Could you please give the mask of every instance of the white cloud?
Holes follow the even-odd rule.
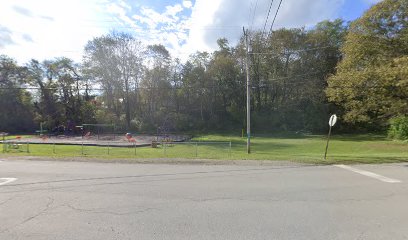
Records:
[[[254,1],[240,0],[213,0],[210,5],[207,0],[196,0],[195,4],[192,8],[192,14],[189,23],[189,35],[185,45],[181,46],[179,52],[183,54],[185,59],[186,52],[191,53],[197,51],[214,51],[217,47],[216,40],[224,36],[229,40],[231,45],[236,44],[242,34],[242,27],[251,27],[258,30],[263,28],[270,2],[270,0],[258,0],[252,26],[252,16],[254,8]],[[294,27],[311,26],[322,20],[338,18],[337,14],[343,5],[345,0],[285,0],[282,3],[274,25],[274,29],[285,27]],[[269,30],[272,19],[280,1],[274,1],[270,17],[266,29]]]
[[[176,15],[182,11],[183,9],[181,5],[179,4],[177,4],[173,6],[166,6],[166,8],[165,15],[170,16],[174,18],[176,18]]]
[[[60,1],[53,1],[39,0],[35,1],[25,0],[12,0],[8,1],[2,1],[0,12],[0,24],[10,30],[10,36],[14,44],[5,45],[2,50],[2,53],[14,58],[22,64],[33,58],[40,60],[48,59],[63,56],[69,57],[77,61],[82,60],[82,50],[87,41],[105,32],[103,28],[94,26],[102,18],[97,13],[101,10],[97,2],[102,2],[96,0],[84,1],[80,0]]]
[[[184,7],[189,9],[190,8],[191,8],[193,4],[192,3],[191,1],[183,1],[183,3],[182,3]]]
[[[14,44],[14,42],[12,38],[12,32],[6,27],[0,25],[0,49],[4,48],[8,45],[10,45]]]
[[[210,5],[207,0],[196,0],[195,4],[192,8],[192,14],[189,20],[186,24],[189,30],[188,40],[187,38],[186,44],[181,47],[178,52],[183,56],[181,56],[184,60],[191,53],[198,51],[212,51],[214,48],[210,42],[207,38],[208,34],[213,34],[213,36],[217,36],[221,37],[223,33],[222,29],[210,28],[215,24],[214,18],[217,10],[221,8],[223,0],[213,0]]]
[[[218,27],[223,31],[215,31],[211,29],[204,29],[201,39],[205,41],[206,45],[212,48],[216,47],[216,40],[221,37],[226,37],[234,43],[242,34],[242,26],[246,27],[250,26],[254,29],[263,29],[270,2],[269,0],[259,0],[257,4],[253,25],[249,15],[254,14],[248,10],[256,8],[251,5],[251,1],[241,0],[217,0],[219,8],[215,9],[202,7],[197,8],[200,13],[193,17],[193,21],[201,21],[202,15],[212,18],[211,22],[203,23],[209,27],[211,26]],[[293,27],[310,26],[315,24],[320,21],[327,19],[332,19],[337,13],[344,2],[344,0],[287,0],[282,2],[280,9],[275,22],[274,29],[282,27]],[[279,1],[275,1],[272,7],[272,9],[266,29],[268,31],[278,5]],[[196,4],[209,4],[204,0],[197,0]]]
[[[178,56],[185,60],[189,54],[199,51],[212,51],[217,48],[216,39],[226,37],[233,46],[242,34],[242,26],[262,29],[271,0],[258,0],[252,26],[251,15],[254,9],[254,1],[242,0],[197,0],[193,3],[189,0],[175,0],[170,6],[164,6],[162,13],[152,7],[129,4],[131,0],[88,0],[53,1],[41,0],[34,1],[26,0],[2,0],[0,11],[0,48],[2,52],[23,62],[33,57],[41,60],[61,56],[67,56],[80,62],[83,46],[92,38],[104,34],[113,29],[132,33],[146,44],[160,43],[166,46],[174,56]],[[336,18],[345,0],[284,0],[273,29],[283,27],[292,27],[311,26],[322,20]],[[267,26],[268,30],[279,1],[275,0]],[[369,2],[376,2],[379,0],[363,0]]]
[[[132,16],[138,26],[145,26],[143,33],[137,34],[137,37],[141,37],[143,42],[147,44],[162,44],[166,46],[174,56],[175,51],[180,48],[183,43],[187,40],[187,22],[189,21],[186,17],[182,15],[183,8],[179,3],[174,5],[166,6],[164,11],[160,13],[151,8],[145,7],[141,7],[139,13]]]
[[[211,52],[217,48],[216,40],[224,36],[229,40],[231,45],[236,44],[242,34],[242,26],[248,27],[250,26],[254,29],[262,29],[264,24],[270,2],[270,0],[258,0],[256,9],[252,24],[251,14],[255,8],[252,1],[244,0],[212,0],[210,4],[207,0],[196,0],[194,6],[191,1],[181,1],[181,5],[176,2],[172,5],[166,6],[164,12],[159,12],[152,8],[146,7],[140,7],[140,9],[131,9],[115,4],[116,8],[121,8],[111,12],[117,14],[124,24],[131,26],[136,25],[145,30],[137,32],[137,37],[142,37],[144,42],[148,44],[156,43],[160,43],[168,47],[171,53],[185,60],[189,54],[199,51],[207,51]],[[273,29],[284,27],[294,27],[311,26],[322,20],[336,18],[339,11],[343,5],[345,0],[285,0],[282,4]],[[269,30],[270,24],[279,2],[275,0],[266,29]],[[134,22],[132,24],[126,15],[131,12],[138,12],[131,17]],[[192,13],[189,16],[185,15],[186,11]]]

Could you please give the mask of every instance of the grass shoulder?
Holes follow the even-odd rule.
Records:
[[[316,164],[330,164],[377,163],[408,162],[408,143],[403,141],[395,141],[387,139],[384,135],[361,134],[357,135],[335,135],[331,138],[329,148],[328,157],[325,161],[323,158],[326,141],[326,136],[322,135],[290,134],[286,135],[280,134],[257,134],[251,138],[251,154],[246,154],[246,138],[235,134],[204,134],[193,136],[192,143],[174,144],[156,148],[146,147],[131,148],[127,147],[68,146],[64,145],[40,144],[31,144],[29,152],[17,152],[7,153],[7,155],[64,157],[78,157],[108,159],[157,159],[162,158],[205,159],[228,160],[254,160],[287,161]]]

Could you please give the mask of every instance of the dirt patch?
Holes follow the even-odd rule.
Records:
[[[42,137],[36,136],[18,139],[9,139],[4,142],[10,142],[36,144],[47,144],[70,145],[76,145],[99,146],[125,147],[138,146],[147,146],[151,145],[153,141],[162,141],[181,142],[191,138],[186,135],[172,135],[166,136],[166,139],[162,139],[164,138],[151,135],[133,135],[131,140],[124,135],[109,135],[87,136],[69,136],[61,135],[59,136],[50,136]]]

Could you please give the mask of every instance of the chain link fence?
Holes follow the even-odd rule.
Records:
[[[232,145],[231,142],[203,142],[199,141],[179,142],[154,142],[151,144],[137,145],[136,141],[125,146],[118,145],[116,142],[104,142],[103,145],[91,145],[83,142],[76,144],[64,144],[57,142],[49,141],[43,144],[35,144],[21,140],[17,141],[13,140],[2,141],[3,149],[3,153],[30,153],[34,155],[45,156],[75,156],[123,158],[130,158],[134,157],[141,158],[206,158],[210,159],[215,158],[230,158]]]

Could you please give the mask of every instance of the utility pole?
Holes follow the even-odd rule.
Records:
[[[249,46],[248,35],[248,31],[245,31],[245,29],[243,26],[244,38],[245,36],[246,52],[246,68],[247,88],[247,108],[246,106],[247,114],[247,152],[249,155],[251,151],[250,146],[250,122],[250,84],[249,65]]]

